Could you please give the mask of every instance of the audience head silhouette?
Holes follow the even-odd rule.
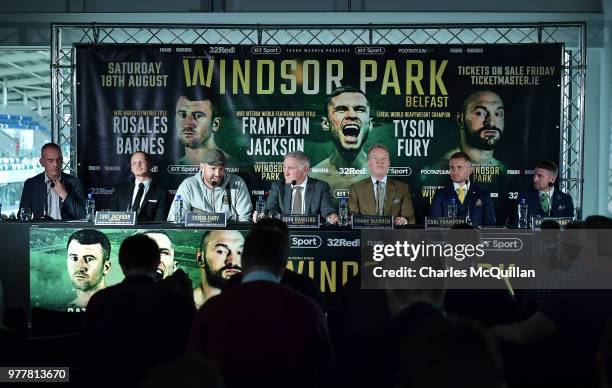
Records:
[[[159,248],[157,244],[153,239],[146,235],[135,235],[127,238],[123,241],[119,250],[119,263],[125,275],[142,274],[154,274],[160,262],[160,257]]]
[[[289,254],[289,247],[288,230],[287,226],[284,222],[276,220],[262,220],[262,222],[255,224],[251,229],[245,240],[242,262],[245,273],[261,270],[267,271],[282,276],[286,265]]]

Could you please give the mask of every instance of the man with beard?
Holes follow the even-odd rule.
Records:
[[[200,267],[201,277],[201,284],[193,292],[195,304],[198,309],[211,297],[220,294],[223,288],[231,276],[237,273],[241,272],[241,258],[244,242],[244,237],[239,231],[229,230],[216,230],[205,232],[202,237],[200,248],[196,252],[196,260]]]
[[[225,169],[226,163],[225,153],[218,149],[207,150],[203,156],[199,171],[193,176],[187,178],[179,185],[174,198],[180,197],[183,202],[185,211],[190,212],[207,214],[214,213],[225,213],[226,219],[236,222],[249,222],[252,211],[252,205],[248,189],[243,179],[237,175],[227,173]],[[175,221],[175,214],[176,201],[172,202],[168,216],[167,221]]]
[[[372,120],[370,116],[370,105],[364,93],[359,89],[349,86],[341,86],[333,91],[327,101],[325,115],[322,119],[322,129],[330,133],[334,148],[331,156],[321,162],[313,168],[311,176],[324,181],[328,183],[334,196],[338,196],[337,190],[342,189],[347,191],[350,185],[368,177],[367,168],[367,156],[363,149],[369,133],[372,128]]]
[[[221,119],[218,115],[217,107],[210,89],[202,87],[192,87],[185,90],[176,102],[175,119],[176,133],[181,143],[185,148],[185,155],[176,162],[181,165],[199,165],[203,159],[203,157],[207,150],[218,148],[216,144],[214,134],[219,130],[221,123]]]
[[[499,95],[489,90],[482,90],[471,93],[464,101],[462,111],[457,114],[457,121],[460,131],[460,146],[450,151],[445,154],[444,159],[447,164],[451,156],[460,151],[466,153],[470,158],[474,166],[496,166],[500,167],[501,172],[505,174],[506,168],[500,161],[493,157],[493,152],[503,133],[504,129],[504,107],[503,102]]]
[[[67,270],[77,294],[76,298],[65,305],[67,311],[84,311],[92,295],[98,291],[106,287],[104,278],[109,272],[111,267],[110,256],[111,245],[109,240],[106,235],[97,230],[91,229],[84,229],[74,233],[69,237],[67,245]]]

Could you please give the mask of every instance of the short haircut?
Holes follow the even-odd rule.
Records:
[[[369,160],[370,153],[375,149],[380,149],[384,150],[390,157],[390,152],[388,147],[385,144],[381,143],[376,143],[369,147],[369,148],[367,152],[367,156]]]
[[[503,100],[499,93],[493,91],[489,89],[481,89],[483,90],[479,90],[472,92],[465,97],[462,104],[461,113],[465,113],[468,105],[475,97],[480,95],[482,94],[489,93],[497,95],[503,103]]]
[[[555,176],[559,175],[558,174],[558,169],[557,165],[553,161],[547,160],[543,160],[541,161],[540,161],[535,164],[535,168],[539,168],[547,170]]]
[[[457,152],[451,155],[449,160],[452,159],[463,159],[469,163],[471,163],[471,159],[467,153],[460,151]]]
[[[208,242],[210,238],[209,237],[212,232],[224,232],[227,230],[208,230],[203,233],[203,234],[201,238],[200,245],[200,249],[204,257],[207,247]],[[239,233],[241,232],[237,231],[235,231]],[[226,231],[230,231],[232,230],[228,230]]]
[[[310,168],[310,159],[308,155],[302,151],[294,151],[287,153],[284,158],[287,159],[285,158],[291,157],[297,159],[301,166],[306,166],[306,168]]]
[[[191,101],[210,101],[212,109],[212,118],[217,117],[218,113],[218,100],[216,94],[209,88],[204,86],[197,85],[182,89],[181,93],[177,99],[177,103],[180,97],[184,97]]]
[[[355,87],[348,85],[344,85],[346,86],[341,86],[332,91],[332,92],[328,97],[325,106],[325,113],[327,116],[327,107],[332,104],[331,103],[333,98],[341,94],[346,93],[357,93],[361,94],[366,98],[367,106],[369,106],[369,102],[367,99],[367,97],[363,91]]]
[[[145,160],[149,166],[152,164],[151,161],[151,157],[147,152],[143,151],[136,151],[131,155],[130,160],[135,154],[140,153],[144,155]]]
[[[245,242],[242,257],[242,265],[244,269],[248,269],[252,267],[263,267],[275,272],[279,272],[286,266],[289,253],[289,238],[286,227],[281,225],[272,225],[269,223],[258,223],[253,226],[245,239]]]
[[[119,250],[119,263],[123,270],[138,269],[153,270],[159,265],[160,259],[159,247],[153,239],[143,234],[137,234],[126,238],[122,243]]]
[[[52,143],[46,143],[41,147],[41,151],[40,152],[42,158],[43,156],[44,151],[51,149],[56,149],[61,155],[62,153],[61,149],[58,144]]]
[[[95,229],[83,229],[75,232],[69,237],[66,248],[69,246],[72,240],[75,240],[82,245],[91,245],[100,244],[102,248],[103,254],[103,261],[108,261],[110,258],[111,245],[109,240],[107,236],[103,233]]]

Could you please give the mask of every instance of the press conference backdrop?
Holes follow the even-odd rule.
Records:
[[[350,183],[368,175],[367,166],[359,156],[354,163],[336,163],[334,153],[350,160],[349,154],[334,137],[334,121],[327,108],[328,96],[339,86],[352,86],[365,92],[369,113],[355,121],[358,127],[343,131],[355,147],[365,150],[373,143],[382,142],[391,150],[391,176],[409,183],[413,190],[418,219],[422,220],[436,188],[448,183],[448,157],[459,145],[460,129],[458,117],[467,96],[476,91],[489,90],[500,96],[504,110],[501,138],[493,147],[493,159],[476,166],[472,180],[492,192],[499,220],[504,220],[511,199],[516,198],[516,192],[529,186],[533,164],[540,159],[559,160],[562,44],[495,45],[281,46],[215,45],[77,45],[77,129],[78,175],[95,195],[99,208],[105,208],[117,182],[129,177],[129,154],[142,149],[153,156],[155,170],[163,185],[173,191],[183,179],[197,172],[197,167],[184,158],[185,147],[180,140],[184,125],[177,103],[186,90],[195,86],[208,88],[216,107],[214,115],[221,119],[203,135],[203,143],[212,132],[217,146],[227,152],[229,170],[243,177],[254,195],[263,194],[272,182],[282,177],[282,158],[287,151],[303,150],[312,158],[312,176],[329,181],[336,197],[346,194]]]

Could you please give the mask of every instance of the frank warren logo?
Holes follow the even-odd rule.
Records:
[[[391,167],[388,172],[389,177],[390,176],[410,176],[412,173],[412,169],[409,167]]]
[[[291,238],[291,248],[318,248],[322,245],[322,241],[320,237],[315,235],[292,235]]]
[[[356,47],[355,49],[355,53],[359,55],[381,55],[385,53],[385,48],[383,47]]]

